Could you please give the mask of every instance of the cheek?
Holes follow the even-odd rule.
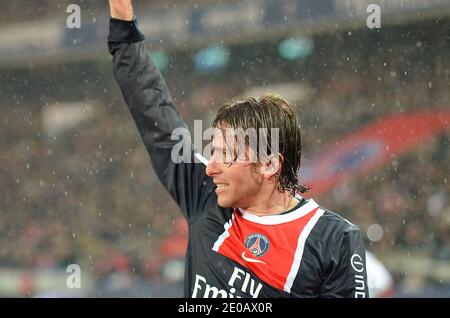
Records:
[[[246,192],[250,191],[255,188],[257,188],[259,183],[258,176],[254,172],[248,165],[243,167],[237,167],[230,176],[231,180],[230,184],[232,185],[234,189],[239,190]]]

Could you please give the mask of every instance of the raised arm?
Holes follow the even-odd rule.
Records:
[[[153,62],[143,42],[144,36],[138,29],[130,0],[109,0],[111,15],[108,42],[109,51],[113,56],[113,64],[114,74],[135,122],[146,148],[150,155],[153,167],[160,180],[178,204],[184,215],[189,219],[200,213],[198,206],[204,195],[206,180],[205,168],[203,164],[194,164],[193,151],[189,149],[187,162],[180,163],[172,157],[173,146],[181,144],[179,140],[171,140],[172,132],[183,129],[187,131],[187,127],[176,108],[165,81]],[[188,139],[188,136],[184,136],[184,140]],[[187,143],[191,145],[190,138]]]

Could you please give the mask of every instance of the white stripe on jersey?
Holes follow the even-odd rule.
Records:
[[[228,236],[230,235],[228,231],[231,226],[234,219],[234,214],[233,212],[231,220],[224,224],[224,228],[225,230],[219,237],[215,243],[212,249],[213,250],[217,253],[220,247]]]
[[[300,265],[302,258],[306,241],[307,238],[312,230],[319,219],[324,213],[324,210],[318,209],[305,226],[299,236],[298,241],[297,247],[292,265],[285,284],[284,287],[284,291],[290,293],[293,284],[299,270]]]

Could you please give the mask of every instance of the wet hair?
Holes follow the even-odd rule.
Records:
[[[310,189],[308,186],[300,184],[297,175],[301,163],[302,147],[301,133],[299,116],[295,107],[281,97],[273,95],[266,95],[258,99],[254,97],[243,97],[235,99],[222,105],[219,109],[213,124],[213,128],[229,127],[235,129],[242,129],[246,131],[250,128],[254,128],[258,133],[262,128],[267,130],[266,140],[271,140],[272,136],[272,132],[271,128],[278,128],[278,150],[275,154],[271,146],[271,142],[266,142],[267,148],[265,152],[269,155],[273,154],[279,157],[281,164],[281,168],[277,175],[278,181],[278,187],[281,192],[288,191],[293,194],[296,192],[305,193]],[[256,152],[257,158],[261,158],[261,150],[258,146]],[[258,144],[259,145],[260,134],[257,134]],[[246,145],[248,145],[248,139],[246,135]]]

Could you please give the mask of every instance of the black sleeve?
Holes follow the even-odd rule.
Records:
[[[343,232],[342,239],[333,243],[333,247],[330,251],[332,255],[327,270],[327,274],[321,288],[321,297],[369,298],[367,282],[367,278],[365,254],[365,250],[359,229],[355,225]]]
[[[113,56],[113,68],[114,74],[143,141],[152,161],[152,165],[159,179],[177,203],[185,217],[189,220],[195,218],[200,211],[200,194],[206,182],[205,165],[194,162],[194,151],[189,134],[174,140],[171,136],[174,131],[188,130],[186,125],[176,109],[175,105],[164,79],[154,64],[143,42],[145,36],[138,30],[136,19],[132,21],[124,21],[111,18],[108,42],[109,51]],[[172,151],[174,147],[179,150],[182,143],[187,146],[182,153],[184,158],[181,164],[179,156],[175,162],[172,157]]]

